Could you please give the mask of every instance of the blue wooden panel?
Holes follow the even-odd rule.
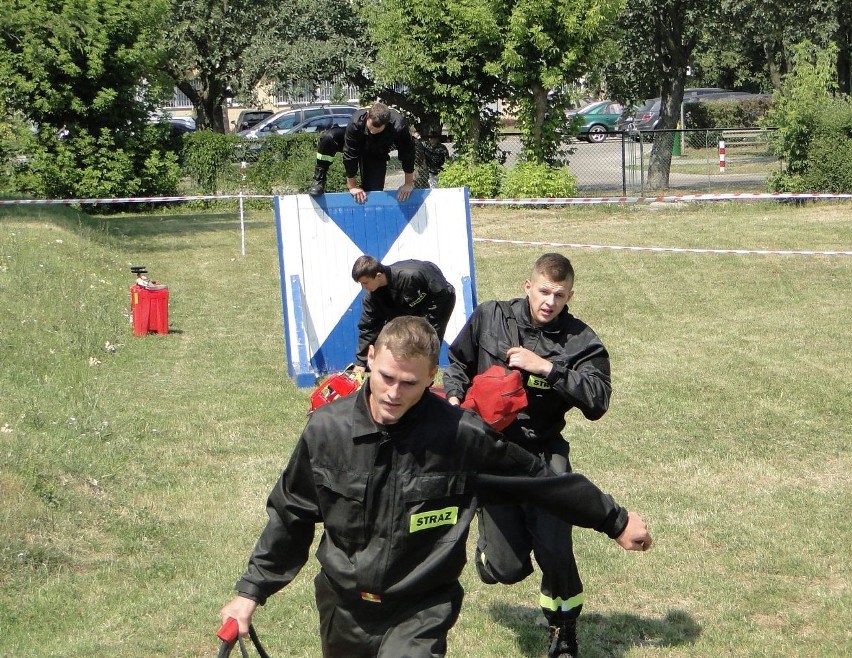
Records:
[[[446,347],[456,336],[476,304],[468,192],[466,188],[415,190],[405,203],[397,202],[394,192],[371,192],[365,204],[357,204],[349,194],[327,194],[315,199],[303,194],[275,198],[275,207],[282,288],[282,299],[289,374],[303,387],[308,372],[314,378],[343,369],[354,360],[363,291],[351,278],[351,267],[357,257],[366,253],[374,256],[386,264],[408,259],[428,260],[437,264],[457,290],[457,304],[447,330],[441,357],[442,366],[447,364]]]

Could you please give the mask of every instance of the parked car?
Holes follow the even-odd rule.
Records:
[[[314,117],[306,120],[296,125],[289,129],[285,129],[280,132],[283,134],[312,133],[319,133],[333,126],[346,127],[351,119],[352,113],[348,114],[333,114]]]
[[[577,139],[594,143],[604,142],[609,133],[616,130],[616,125],[624,109],[620,103],[608,99],[591,103],[580,109],[566,112],[566,118],[570,121],[579,116],[584,122],[578,129]]]
[[[628,130],[631,123],[633,128],[642,131],[648,131],[656,129],[659,125],[661,105],[661,99],[657,97],[646,100],[644,104],[633,107],[631,113],[623,115],[617,125],[619,130]],[[734,93],[721,88],[709,87],[701,88],[688,88],[684,90],[683,102],[688,102],[702,97],[720,93]]]
[[[284,135],[289,135],[303,133],[309,133],[317,134],[333,126],[347,127],[352,114],[330,114],[310,118],[290,128],[279,131],[275,134]],[[248,147],[249,151],[257,152],[261,150],[266,142],[266,139],[257,139],[250,142]]]
[[[264,109],[246,109],[241,111],[236,120],[232,124],[234,127],[233,131],[236,133],[252,128],[261,121],[273,115],[275,111]]]
[[[621,131],[634,130],[641,132],[647,132],[655,130],[659,127],[661,106],[661,99],[657,97],[646,100],[643,105],[635,106],[624,111],[616,126],[616,130]],[[691,103],[716,100],[747,99],[764,97],[764,95],[728,90],[712,87],[703,88],[688,88],[684,90],[683,103]],[[634,136],[634,140],[638,141],[638,134]]]
[[[241,131],[237,134],[248,139],[257,139],[266,137],[272,134],[282,134],[308,119],[318,116],[334,114],[346,114],[351,116],[359,109],[356,105],[324,105],[312,105],[282,110],[263,120],[250,129]]]
[[[175,137],[181,136],[187,133],[194,132],[197,128],[195,118],[186,116],[176,116],[169,113],[162,114],[154,113],[148,117],[149,123],[156,124],[162,124],[169,127],[171,135]]]

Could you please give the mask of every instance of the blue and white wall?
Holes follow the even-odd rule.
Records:
[[[354,360],[363,291],[351,278],[352,264],[361,254],[371,254],[386,265],[408,259],[428,260],[436,264],[457,290],[456,306],[448,326],[441,357],[441,364],[446,366],[446,346],[453,341],[476,304],[468,190],[464,188],[415,190],[405,203],[396,201],[396,192],[370,192],[365,204],[357,204],[348,193],[328,194],[316,198],[305,195],[275,197],[275,210],[289,374],[299,387],[312,387],[318,375],[342,370]]]

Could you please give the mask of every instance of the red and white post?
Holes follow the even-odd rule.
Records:
[[[726,145],[724,140],[720,140],[718,145],[719,159],[719,169],[720,173],[725,173],[726,169]]]

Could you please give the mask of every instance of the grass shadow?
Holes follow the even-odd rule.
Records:
[[[596,613],[582,614],[578,626],[578,641],[583,658],[623,658],[632,647],[670,647],[694,643],[701,633],[701,626],[687,613],[680,610],[669,610],[662,619],[644,617],[630,613],[600,614]],[[491,606],[490,613],[494,621],[516,633],[517,655],[524,658],[537,658],[547,651],[545,628],[539,623],[540,612],[526,607],[497,604]]]

